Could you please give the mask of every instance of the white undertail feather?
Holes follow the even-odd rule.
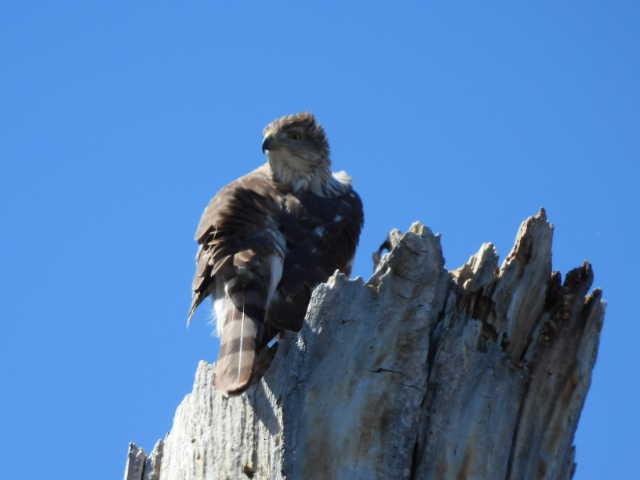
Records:
[[[222,336],[224,320],[226,316],[227,309],[227,305],[226,300],[224,297],[214,299],[214,318],[216,334],[219,338]]]

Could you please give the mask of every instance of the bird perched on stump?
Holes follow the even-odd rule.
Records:
[[[222,188],[209,203],[202,216],[195,237],[199,245],[189,320],[200,303],[209,296],[213,296],[220,350],[215,370],[215,389],[231,394],[238,394],[260,378],[266,369],[264,358],[270,359],[268,344],[283,330],[297,331],[301,328],[313,288],[328,278],[337,269],[349,275],[363,220],[363,212],[360,198],[351,186],[351,178],[344,172],[332,173],[328,141],[324,131],[311,113],[298,113],[277,119],[265,127],[262,148],[267,157],[266,163]]]

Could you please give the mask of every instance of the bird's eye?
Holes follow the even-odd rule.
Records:
[[[298,141],[302,139],[302,136],[300,132],[291,132],[290,131],[289,136],[290,139]]]

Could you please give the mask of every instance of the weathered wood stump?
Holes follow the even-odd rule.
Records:
[[[494,247],[487,243],[458,270],[446,271],[439,238],[421,223],[415,223],[406,234],[391,234],[392,246],[369,281],[349,280],[339,273],[315,289],[302,332],[282,339],[276,356],[264,380],[239,397],[227,398],[213,390],[213,365],[201,361],[192,393],[186,396],[176,412],[172,430],[148,456],[132,443],[125,473],[125,480],[284,479],[570,479],[575,469],[573,439],[594,366],[604,312],[600,289],[589,292],[593,276],[588,262],[566,274],[565,279],[551,269],[552,228],[542,211],[522,223],[513,248],[500,268]]]

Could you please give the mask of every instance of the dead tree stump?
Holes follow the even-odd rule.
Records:
[[[573,438],[591,379],[604,313],[600,290],[589,291],[594,276],[588,262],[566,274],[564,280],[551,267],[552,228],[542,210],[522,223],[514,247],[500,267],[494,246],[486,244],[458,270],[446,271],[439,238],[421,223],[415,223],[406,234],[391,234],[392,251],[382,257],[374,275],[366,282],[337,274],[315,289],[302,332],[281,340],[278,353],[264,379],[240,397],[227,398],[213,390],[213,365],[200,362],[193,390],[178,407],[171,432],[148,455],[131,443],[124,480],[287,479],[493,479],[570,479],[575,469]]]

